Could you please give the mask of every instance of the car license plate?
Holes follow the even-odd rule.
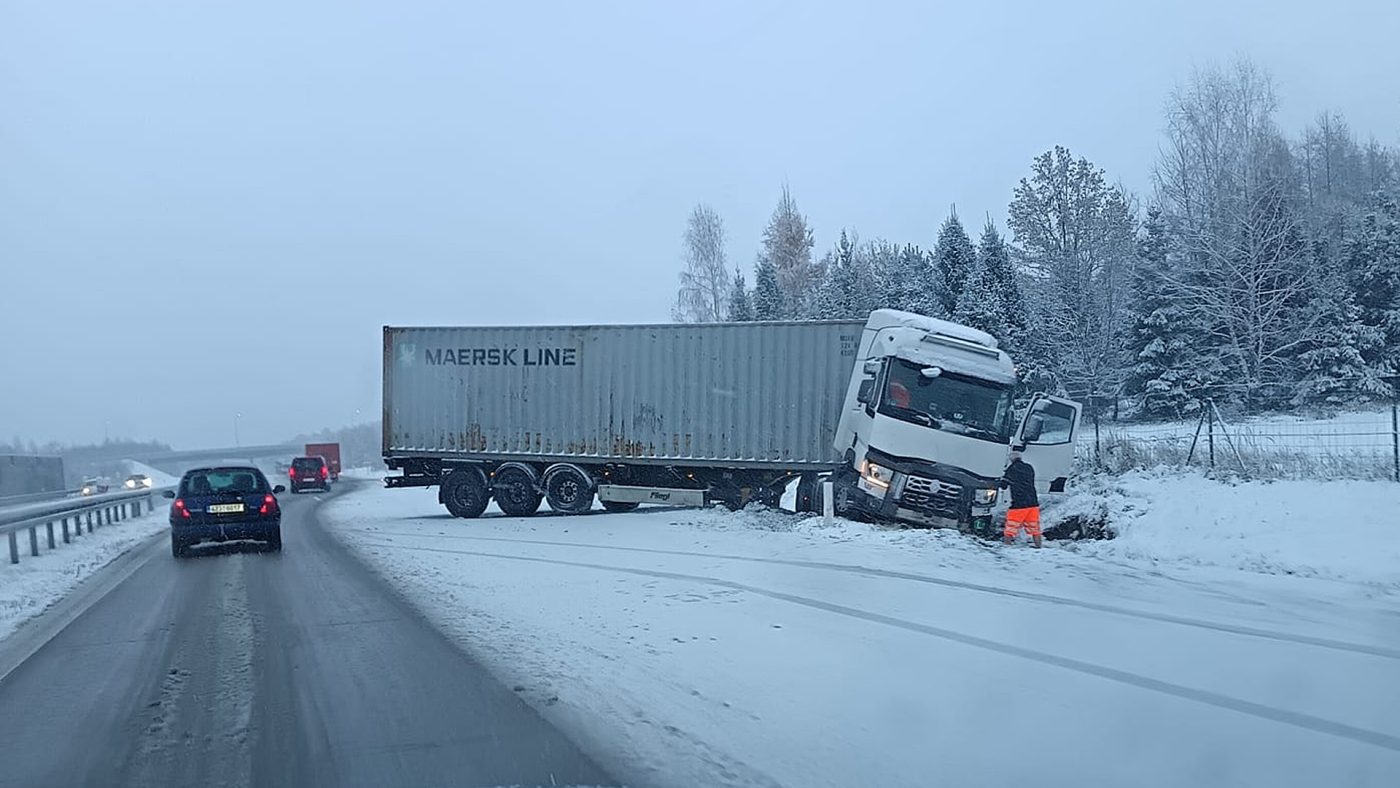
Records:
[[[241,503],[231,503],[229,504],[215,504],[208,507],[207,512],[213,514],[241,513],[246,510],[245,504]]]

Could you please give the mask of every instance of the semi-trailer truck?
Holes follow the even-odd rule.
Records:
[[[794,481],[798,510],[818,510],[824,481],[830,481],[835,511],[843,516],[988,532],[1011,445],[1022,444],[1043,491],[1062,489],[1072,468],[1081,407],[1071,400],[1037,393],[1017,419],[1014,396],[1017,380],[1012,361],[989,334],[953,323],[895,310],[877,310],[865,321],[808,321],[567,327],[385,327],[383,333],[383,450],[389,487],[439,486],[439,500],[456,517],[477,517],[493,502],[508,516],[530,516],[545,502],[555,511],[580,514],[597,500],[609,511],[627,511],[643,504],[741,507],[752,501],[776,506]]]

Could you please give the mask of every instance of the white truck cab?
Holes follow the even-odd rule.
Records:
[[[988,333],[946,321],[894,310],[873,311],[861,335],[856,362],[833,443],[843,462],[833,479],[834,506],[841,515],[989,533],[999,485],[1012,445],[1025,445],[1024,460],[1034,468],[1040,491],[1061,491],[1072,470],[1081,404],[1037,393],[1019,421],[1015,419],[1013,394],[1017,379],[1012,361]]]

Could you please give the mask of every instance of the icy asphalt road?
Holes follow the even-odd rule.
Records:
[[[0,786],[151,785],[263,786],[514,785],[604,784],[613,782],[592,760],[469,657],[452,645],[321,529],[313,497],[284,494],[283,554],[223,553],[175,562],[164,537],[141,547],[123,563],[127,576],[0,680],[0,742],[5,753]],[[11,655],[43,625],[38,620],[2,645]],[[12,664],[0,658],[0,675]]]

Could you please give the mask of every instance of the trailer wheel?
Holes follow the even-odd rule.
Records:
[[[442,501],[450,513],[456,517],[469,519],[479,517],[484,511],[490,499],[490,492],[483,473],[478,467],[454,469],[442,482],[441,491]]]
[[[536,486],[536,480],[532,472],[520,465],[507,465],[497,470],[494,476],[492,488],[495,501],[504,514],[514,517],[528,517],[534,515],[540,507],[542,496]]]
[[[594,485],[592,480],[582,469],[572,465],[556,465],[546,472],[544,482],[546,500],[553,511],[570,514],[578,514],[590,511],[594,496]]]
[[[819,484],[817,474],[805,473],[800,476],[796,491],[795,512],[802,513],[819,512],[821,508]]]
[[[641,505],[637,502],[603,501],[602,505],[605,510],[611,513],[622,513],[634,511]]]

